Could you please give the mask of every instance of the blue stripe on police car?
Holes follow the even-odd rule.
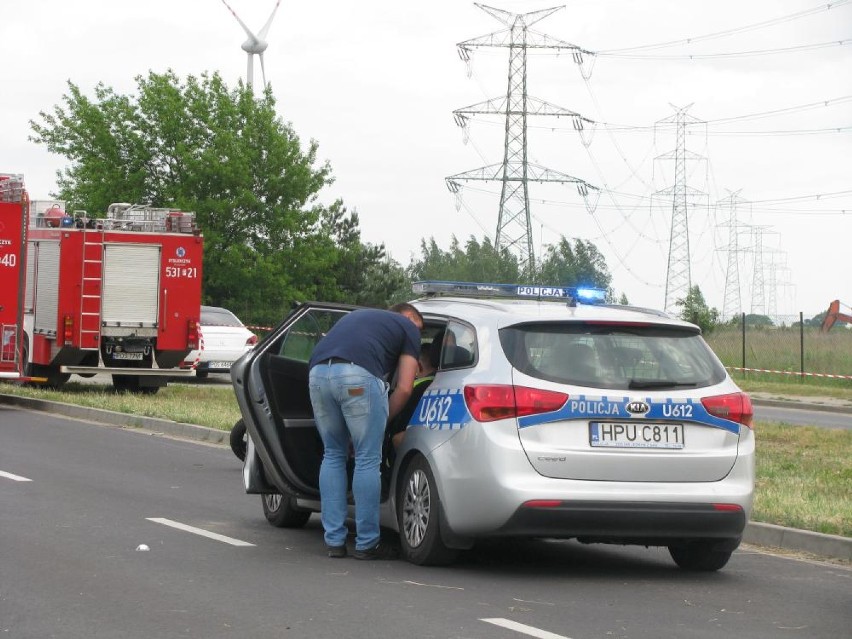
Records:
[[[461,389],[427,389],[417,406],[408,427],[423,427],[433,430],[457,430],[462,428],[473,419],[472,418],[465,403]]]
[[[740,424],[709,414],[698,398],[651,398],[592,396],[579,395],[572,397],[557,411],[518,418],[519,427],[524,428],[558,421],[583,419],[660,420],[691,422],[719,428],[734,433],[739,433]],[[643,414],[636,414],[628,411],[628,405],[638,401],[644,401],[648,406],[648,410]]]

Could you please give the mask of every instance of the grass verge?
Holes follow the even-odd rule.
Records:
[[[757,457],[757,479],[752,520],[819,532],[852,537],[852,431],[760,422],[756,425]]]
[[[67,403],[125,413],[205,426],[228,431],[240,417],[239,409],[231,387],[209,387],[180,384],[171,384],[154,395],[144,395],[115,391],[111,385],[85,384],[70,381],[59,391],[8,383],[0,383],[0,393]]]

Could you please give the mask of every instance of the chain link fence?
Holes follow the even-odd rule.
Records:
[[[818,380],[822,383],[844,386],[852,385],[852,329],[837,323],[830,331],[822,332],[820,327],[807,325],[800,315],[769,317],[767,322],[752,323],[743,315],[715,328],[704,338],[729,370],[736,375],[746,374],[751,378],[771,380],[796,379],[803,381]]]

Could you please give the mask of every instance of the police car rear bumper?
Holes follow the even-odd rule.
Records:
[[[638,544],[647,545],[668,545],[677,540],[692,539],[727,539],[738,543],[746,524],[746,513],[738,506],[726,504],[592,501],[576,502],[563,501],[556,504],[532,501],[521,506],[497,532],[498,536],[527,536],[569,538],[577,538],[582,541]]]

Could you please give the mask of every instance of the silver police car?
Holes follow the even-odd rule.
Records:
[[[425,317],[423,341],[442,340],[438,372],[413,412],[402,443],[383,465],[382,525],[399,533],[402,556],[415,564],[445,564],[480,538],[495,537],[575,538],[581,542],[667,546],[674,561],[683,569],[709,571],[721,569],[738,546],[751,509],[754,487],[755,449],[750,398],[737,387],[694,325],[657,311],[602,304],[603,292],[589,289],[447,282],[418,282],[414,291],[422,296],[412,302]],[[323,448],[314,423],[308,393],[308,360],[315,345],[336,321],[356,307],[323,303],[300,304],[265,340],[233,366],[231,376],[250,441],[242,475],[247,493],[261,494],[265,516],[272,525],[301,527],[320,506],[318,480]]]

